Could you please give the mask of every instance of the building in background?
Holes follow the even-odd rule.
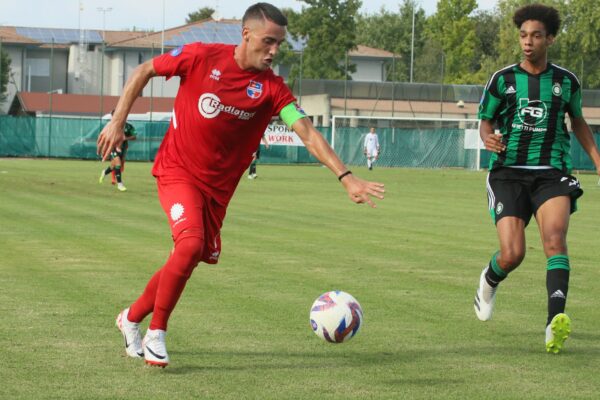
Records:
[[[241,37],[241,21],[208,19],[158,32],[109,31],[0,26],[0,38],[3,50],[7,52],[12,60],[8,88],[8,100],[0,106],[0,113],[40,115],[103,116],[114,107],[126,81],[137,66],[155,56],[185,44],[199,41],[238,44]],[[350,115],[360,117],[453,118],[476,118],[483,85],[452,85],[394,82],[386,81],[386,71],[394,61],[394,54],[360,45],[348,54],[349,63],[356,65],[356,70],[348,81],[310,80],[294,80],[292,90],[307,113],[318,126],[330,126],[332,115]],[[161,77],[156,77],[145,87],[134,113],[169,112],[180,82],[176,76],[168,81]],[[600,91],[584,90],[584,113],[589,124],[600,126]],[[291,67],[287,65],[274,66],[275,72],[286,78]],[[295,52],[302,52],[302,44],[290,37],[288,41]],[[377,123],[385,127],[386,122],[382,120]]]

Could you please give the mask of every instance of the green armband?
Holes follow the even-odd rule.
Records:
[[[306,117],[306,115],[302,109],[295,103],[290,103],[281,110],[279,116],[290,129],[294,123],[300,119]]]

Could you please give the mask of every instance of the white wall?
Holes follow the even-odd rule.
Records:
[[[383,81],[384,72],[383,65],[383,61],[378,60],[352,59],[351,58],[349,62],[356,65],[356,73],[351,74],[352,80],[361,81],[370,81],[379,82]]]

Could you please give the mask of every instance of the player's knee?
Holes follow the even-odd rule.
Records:
[[[505,269],[511,270],[519,266],[523,260],[525,256],[525,249],[520,249],[513,248],[511,249],[503,250],[500,255],[498,261],[502,268]]]
[[[561,233],[556,233],[554,234],[546,235],[543,240],[544,250],[546,254],[566,254],[567,249],[566,240],[565,236]]]
[[[202,238],[194,236],[186,236],[176,241],[175,246],[174,252],[178,258],[182,259],[185,265],[192,269],[200,262],[202,257],[204,246],[204,241]]]

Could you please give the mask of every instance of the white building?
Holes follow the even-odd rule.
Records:
[[[132,72],[138,65],[162,53],[185,44],[198,41],[237,44],[241,37],[241,22],[237,20],[224,20],[216,21],[209,19],[169,29],[163,32],[148,32],[111,31],[64,29],[25,27],[0,27],[0,40],[4,51],[8,53],[11,59],[7,101],[0,106],[0,113],[6,113],[17,92],[43,92],[48,93],[105,96],[119,96],[125,83]],[[389,62],[394,56],[388,52],[363,46],[359,46],[349,53],[349,62],[356,65],[356,72],[352,74],[352,79],[364,81],[383,81],[385,77],[385,62]],[[178,79],[154,78],[141,95],[145,97],[174,97],[178,87]],[[274,71],[285,76],[289,68],[276,66]],[[297,41],[289,40],[295,51],[302,51]]]

